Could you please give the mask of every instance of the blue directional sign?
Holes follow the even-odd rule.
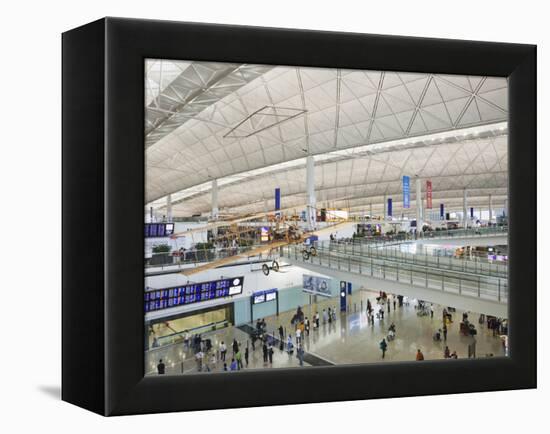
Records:
[[[403,176],[402,182],[403,184],[403,208],[410,208],[410,177],[408,176]]]
[[[340,284],[340,295],[339,293],[340,299],[340,310],[342,311],[346,311],[347,301],[347,282],[345,281],[341,281]]]
[[[280,210],[281,206],[281,201],[280,188],[276,188],[275,191],[275,209],[276,211]]]

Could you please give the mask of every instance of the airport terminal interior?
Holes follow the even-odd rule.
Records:
[[[312,369],[319,366],[432,361],[451,364],[453,360],[508,356],[508,90],[506,78],[154,59],[145,59],[145,155],[146,173],[144,221],[144,330],[146,375],[192,375],[279,368]]]

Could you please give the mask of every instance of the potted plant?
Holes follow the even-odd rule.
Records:
[[[174,261],[171,255],[170,256],[171,248],[168,244],[161,244],[153,246],[152,251],[153,254],[149,264],[154,265],[159,265],[170,264]]]

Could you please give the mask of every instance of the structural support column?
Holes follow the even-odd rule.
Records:
[[[211,200],[212,208],[211,219],[213,220],[217,220],[219,215],[218,200],[218,186],[217,179],[213,179],[215,180],[212,180],[212,186],[211,191],[212,195]],[[214,236],[215,238],[218,234],[218,230],[215,226],[212,230],[213,237]]]
[[[212,195],[211,199],[212,205],[212,213],[211,217],[214,221],[218,219],[219,212],[218,205],[218,186],[217,179],[212,180]]]
[[[316,229],[316,212],[315,181],[315,173],[314,156],[308,155],[306,162],[306,171],[307,193],[307,211],[308,229],[312,231]]]
[[[423,223],[422,204],[422,192],[421,181],[417,176],[416,181],[416,222],[417,232],[420,233],[422,232]]]
[[[465,189],[463,189],[463,226],[465,230],[468,226],[468,216],[467,197],[467,190]]]
[[[166,198],[166,206],[167,212],[166,217],[166,221],[171,223],[173,221],[172,214],[172,209],[171,194],[168,194]]]
[[[492,196],[490,193],[489,198],[489,223],[493,222],[492,221],[493,215],[493,209]]]
[[[371,220],[373,216],[373,210],[372,201],[369,205],[369,214]]]

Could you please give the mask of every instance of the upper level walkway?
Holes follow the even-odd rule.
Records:
[[[503,317],[507,317],[508,281],[505,268],[473,261],[462,260],[455,261],[451,259],[425,256],[420,258],[408,255],[392,255],[386,252],[381,254],[374,249],[363,248],[352,245],[319,243],[316,255],[305,255],[303,246],[292,245],[279,249],[282,259],[294,265],[342,280],[350,281],[370,289],[405,295],[449,306]]]

